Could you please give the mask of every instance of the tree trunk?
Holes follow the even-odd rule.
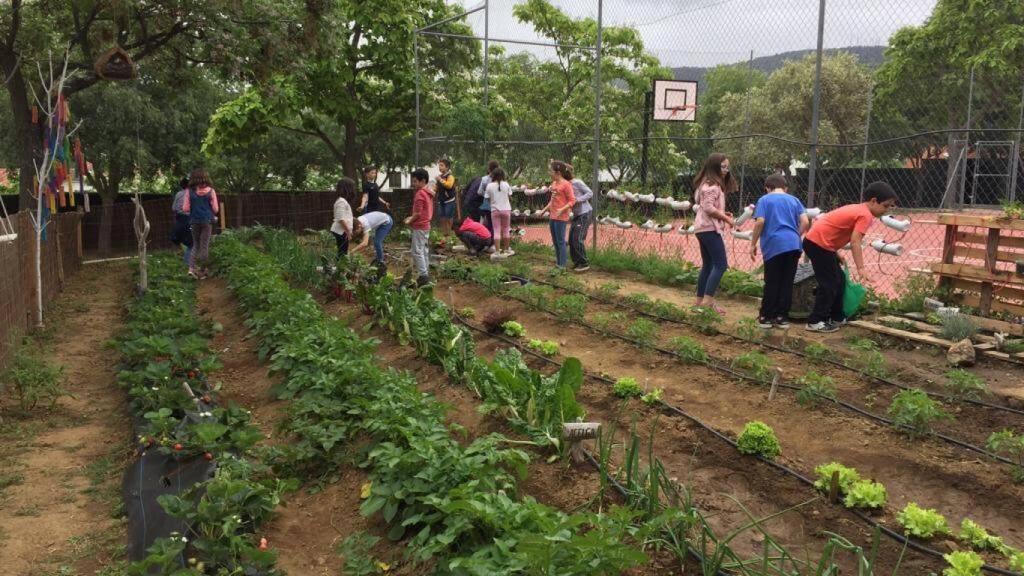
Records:
[[[358,181],[359,176],[358,174],[359,168],[357,164],[360,159],[359,154],[360,148],[357,141],[357,125],[355,119],[348,119],[345,124],[345,131],[344,154],[342,161],[343,173],[348,177]]]
[[[97,242],[98,251],[101,256],[109,256],[111,248],[111,236],[115,202],[118,195],[121,176],[118,170],[112,167],[110,173],[106,179],[100,178],[94,178],[93,183],[100,195],[101,201],[101,208],[99,234]]]
[[[20,183],[19,194],[19,210],[28,211],[32,205],[33,188],[32,183],[35,172],[34,161],[38,156],[40,148],[39,127],[32,124],[31,105],[28,98],[28,88],[23,77],[20,64],[14,54],[0,49],[0,77],[5,78],[10,77],[7,87],[12,114],[18,158],[19,178]]]

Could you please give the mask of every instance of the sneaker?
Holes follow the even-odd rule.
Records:
[[[494,254],[496,251],[495,247],[492,245],[487,248],[486,251],[491,254]]]
[[[490,254],[490,259],[495,260],[502,260],[506,258],[507,258],[507,254],[503,252],[494,252]]]
[[[785,318],[781,317],[777,317],[772,323],[775,328],[784,329],[789,329],[790,325],[789,321]]]
[[[515,255],[515,250],[514,252],[511,248],[503,251],[504,255],[510,257]]]
[[[588,271],[591,267],[589,265],[586,265],[582,266],[573,268],[574,272],[580,273]]]
[[[757,320],[757,324],[759,328],[765,329],[769,329],[774,326],[774,322],[764,317],[759,317]]]
[[[428,276],[420,276],[416,282],[417,287],[422,287],[427,286],[433,284]]]
[[[805,330],[812,332],[827,333],[836,332],[838,329],[838,327],[830,322],[818,322],[813,324],[809,323],[807,324]]]

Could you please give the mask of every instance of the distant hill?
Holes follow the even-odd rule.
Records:
[[[857,56],[860,62],[872,68],[879,66],[884,61],[884,51],[887,46],[852,46],[843,48],[825,50],[825,54],[833,54],[839,52],[849,52]],[[782,67],[785,62],[791,60],[798,60],[815,51],[813,50],[802,50],[781,53],[773,55],[754,58],[752,64],[754,68],[768,74]],[[672,69],[676,79],[683,80],[696,80],[701,84],[709,68],[697,67],[678,67]],[[745,64],[745,62],[739,62],[736,64]]]

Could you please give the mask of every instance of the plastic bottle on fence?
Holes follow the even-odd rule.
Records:
[[[734,219],[734,226],[740,226],[754,214],[755,206],[752,204],[747,206],[739,216]]]
[[[895,256],[901,256],[903,249],[902,245],[898,243],[887,243],[879,238],[871,242],[871,246],[878,252]]]
[[[734,238],[747,241],[752,241],[752,231],[741,231],[733,230],[732,234]]]
[[[882,223],[888,227],[901,232],[907,232],[911,226],[911,220],[900,220],[888,215],[883,215],[881,218]]]
[[[822,210],[819,208],[808,208],[804,211],[810,220],[813,220],[817,218],[822,214]]]

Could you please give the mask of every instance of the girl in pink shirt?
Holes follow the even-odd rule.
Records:
[[[735,191],[736,185],[730,174],[730,161],[724,154],[714,153],[709,156],[700,172],[694,180],[696,190],[695,201],[699,206],[694,226],[701,252],[702,266],[697,285],[696,307],[707,306],[722,315],[725,311],[716,304],[715,295],[721,279],[728,267],[727,255],[723,236],[727,228],[733,226],[733,215],[725,210],[725,198],[727,193]]]
[[[571,214],[571,209],[575,202],[575,198],[571,182],[574,177],[572,166],[564,162],[558,161],[551,161],[550,168],[552,182],[549,202],[541,211],[550,211],[550,228],[556,256],[556,265],[559,270],[564,270],[566,266],[568,257],[566,241],[566,234]]]

